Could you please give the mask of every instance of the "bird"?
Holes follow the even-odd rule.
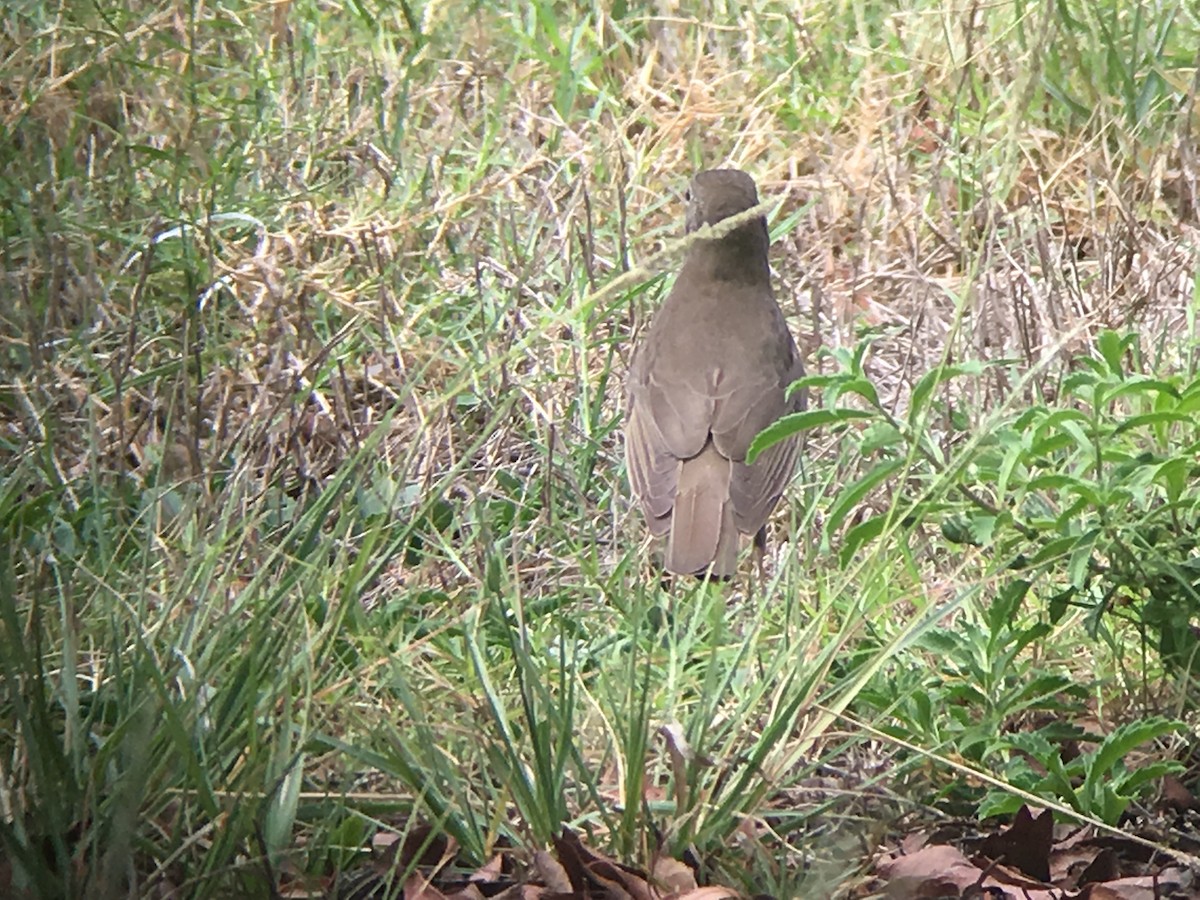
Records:
[[[772,291],[768,255],[770,240],[765,216],[752,217],[723,234],[702,230],[759,204],[753,177],[738,169],[714,169],[696,173],[686,191],[685,233],[700,232],[688,246],[678,275],[630,359],[626,382],[624,437],[626,466],[632,490],[653,536],[667,536],[663,566],[670,573],[726,580],[735,575],[741,535],[753,535],[758,550],[766,549],[766,522],[795,471],[799,450],[799,435],[772,445],[748,465],[746,453],[755,435],[784,415],[807,408],[803,389],[787,395],[788,386],[805,375],[800,354]]]

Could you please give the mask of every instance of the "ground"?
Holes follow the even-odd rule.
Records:
[[[1057,853],[1122,829],[1111,878],[1172,878],[1190,865],[1197,528],[1197,55],[1200,21],[1192,4],[852,3],[711,3],[689,12],[673,5],[234,2],[216,6],[129,1],[116,7],[15,3],[0,13],[0,140],[4,274],[0,314],[0,638],[0,882],[13,896],[321,896],[368,872],[412,896],[454,895],[448,879],[508,859],[494,889],[620,896],[607,865],[627,864],[626,895],[671,868],[674,896],[802,896],[882,890],[893,852],[963,853],[976,879],[998,873],[966,827],[947,837],[945,818],[1005,836],[1023,804],[1053,810]],[[626,486],[620,443],[623,367],[679,262],[683,187],[695,170],[722,164],[750,171],[769,206],[775,288],[812,373],[803,465],[772,523],[768,559],[727,587],[663,580]],[[434,862],[411,849],[414,834],[438,848]],[[1138,837],[1160,849],[1135,859]]]

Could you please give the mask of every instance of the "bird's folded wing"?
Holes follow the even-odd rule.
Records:
[[[627,467],[632,488],[647,515],[652,533],[662,535],[668,528],[678,486],[680,461],[698,454],[708,440],[708,424],[711,420],[713,400],[686,385],[665,383],[653,377],[643,378],[635,367],[628,387],[626,432],[625,437]]]
[[[730,498],[732,502],[735,523],[742,533],[755,533],[763,526],[794,473],[799,449],[799,439],[793,438],[771,446],[759,456],[752,467],[741,462],[734,463],[730,485]]]
[[[726,395],[717,405],[713,428],[714,443],[722,454],[734,461],[729,489],[737,528],[744,533],[754,533],[763,525],[794,473],[799,449],[799,439],[793,438],[773,445],[758,456],[753,466],[745,464],[746,453],[754,437],[784,414],[803,408],[803,400],[796,398],[785,402],[780,392],[777,378],[765,377],[760,380],[749,380],[737,385],[726,385]]]
[[[657,372],[649,377],[644,387],[633,392],[635,404],[643,405],[655,423],[667,450],[678,459],[687,459],[700,453],[708,440],[715,407],[715,398],[711,389],[701,385],[699,390],[694,379],[671,380]]]
[[[625,433],[625,451],[627,468],[633,493],[640,503],[646,516],[651,533],[660,536],[669,529],[671,511],[674,501],[678,477],[678,460],[669,450],[657,426],[644,405],[631,398],[628,409]]]

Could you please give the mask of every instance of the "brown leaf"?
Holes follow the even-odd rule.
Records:
[[[561,893],[569,893],[573,891],[572,879],[568,876],[567,869],[547,851],[539,849],[534,853],[534,866],[540,879],[548,890]]]
[[[985,873],[954,848],[947,845],[931,845],[911,855],[891,858],[878,864],[877,871],[887,882],[887,896],[893,900],[921,900],[933,897],[960,896],[968,889],[983,891],[983,896],[991,895],[1029,900],[1061,900],[1061,891],[1042,888],[1029,881],[1015,885],[1007,884]]]
[[[1027,806],[1022,805],[1009,828],[997,834],[991,835],[982,842],[979,849],[981,854],[993,860],[1004,862],[1042,883],[1048,883],[1050,879],[1050,854],[1053,835],[1053,816],[1051,810],[1045,810],[1036,816],[1032,815]]]
[[[447,896],[430,884],[426,878],[417,873],[413,873],[405,882],[403,889],[403,900],[447,900]]]
[[[1098,852],[1094,858],[1084,869],[1080,875],[1077,884],[1081,886],[1093,883],[1114,881],[1119,875],[1119,870],[1117,856],[1114,850],[1110,848],[1104,848]]]
[[[542,886],[527,884],[514,885],[491,897],[490,900],[538,900],[543,897],[566,898],[573,898],[583,896],[572,893],[551,892]]]
[[[389,835],[377,835],[372,842],[375,847],[384,846],[384,851],[374,863],[375,870],[380,872],[403,871],[420,866],[437,871],[452,859],[458,848],[455,840],[440,832],[435,834],[431,825],[422,824],[413,827],[400,839],[389,840]]]
[[[679,895],[673,895],[667,900],[739,900],[740,896],[737,892],[729,888],[714,886],[709,886],[695,889]]]
[[[489,862],[472,873],[469,880],[473,882],[482,883],[493,883],[500,880],[503,875],[503,866],[504,858],[502,854],[495,854]]]
[[[908,833],[901,838],[900,847],[904,854],[911,854],[916,852],[928,844],[929,840],[929,834],[924,831]]]
[[[592,878],[601,883],[613,896],[613,900],[657,900],[648,883],[644,878],[624,870],[616,864],[603,859],[597,859],[588,867]]]
[[[691,868],[681,861],[668,857],[661,857],[654,861],[651,876],[655,886],[666,890],[673,896],[686,891],[694,891],[697,887],[694,874]]]
[[[600,885],[613,892],[615,896],[649,897],[650,891],[645,874],[634,868],[625,866],[586,847],[577,834],[564,827],[561,835],[554,842],[558,858],[565,868],[576,891],[586,888],[588,883]]]
[[[1068,847],[1056,846],[1050,856],[1051,878],[1049,882],[1064,888],[1074,888],[1080,884],[1079,879],[1100,853],[1101,849],[1087,843],[1078,843]]]
[[[939,893],[960,893],[965,888],[977,882],[980,874],[979,869],[970,863],[960,851],[948,845],[932,845],[923,848],[916,853],[884,860],[877,867],[878,874],[888,882],[888,897],[898,898],[935,896]]]
[[[569,882],[573,890],[582,891],[588,883],[588,873],[587,864],[591,856],[576,835],[569,829],[564,828],[561,834],[553,839],[554,848],[558,861],[565,870],[568,876]]]
[[[1162,785],[1162,806],[1180,812],[1184,811],[1200,809],[1200,802],[1190,790],[1184,785],[1180,779],[1172,775],[1168,775],[1163,778]]]
[[[1181,867],[1168,867],[1157,874],[1119,879],[1102,884],[1098,883],[1090,885],[1080,894],[1078,900],[1158,900],[1165,897],[1177,896],[1181,894],[1195,896],[1195,878],[1189,870]]]

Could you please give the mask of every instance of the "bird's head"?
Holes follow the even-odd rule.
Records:
[[[686,231],[690,233],[706,224],[711,225],[758,205],[758,198],[755,183],[749,175],[737,169],[715,169],[698,173],[692,180],[685,194],[687,204],[686,219]]]

